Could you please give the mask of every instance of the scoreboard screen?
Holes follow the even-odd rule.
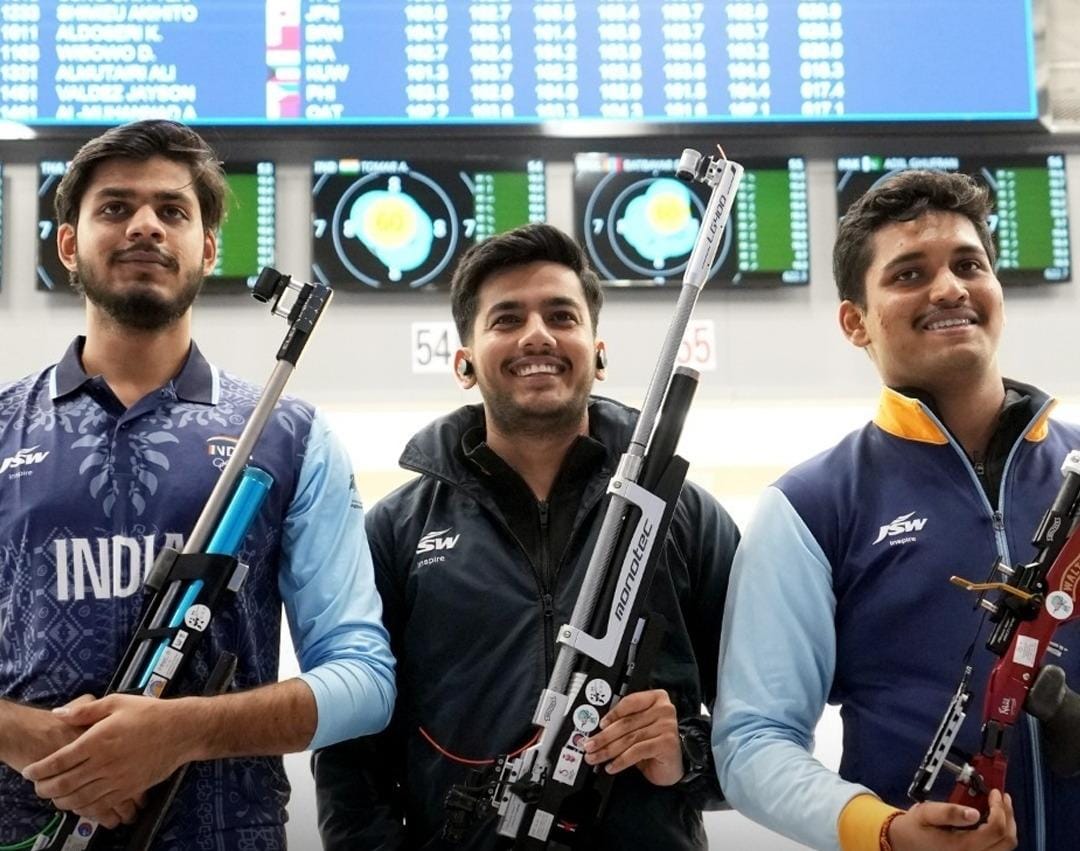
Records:
[[[605,153],[584,153],[576,156],[574,187],[576,234],[602,279],[619,286],[679,286],[708,204],[710,188],[698,183],[688,184],[675,177],[677,159],[617,155]],[[735,204],[713,267],[709,287],[741,288],[807,284],[809,280],[809,247],[806,166],[803,158],[741,161],[746,169],[736,195]]]
[[[0,118],[38,127],[112,124],[137,118],[164,117],[195,124],[526,124],[565,120],[581,130],[591,122],[650,122],[658,133],[667,122],[722,123],[1037,120],[1032,0],[979,0],[529,0],[118,0],[0,0]]]
[[[315,161],[313,169],[313,276],[322,283],[345,289],[403,291],[447,287],[457,259],[468,247],[488,237],[546,217],[545,165],[541,160],[425,161],[344,159]]]
[[[914,157],[869,155],[838,158],[837,164],[837,191],[840,216],[861,195],[884,178],[898,171],[913,168],[926,168],[967,173],[989,187],[994,201],[994,209],[989,223],[997,254],[996,272],[1003,285],[1071,281],[1071,266],[1065,158],[1062,153],[1042,156],[924,156]]]

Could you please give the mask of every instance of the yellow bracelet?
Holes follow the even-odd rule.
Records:
[[[884,821],[881,828],[879,839],[880,851],[893,851],[891,844],[888,837],[888,831],[893,821],[900,816],[906,811],[899,810],[889,814]]]

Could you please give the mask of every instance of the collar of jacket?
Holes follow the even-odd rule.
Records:
[[[462,445],[462,437],[471,429],[484,426],[483,405],[469,405],[460,408],[432,422],[419,431],[407,444],[399,460],[400,467],[425,475],[434,477],[459,487],[472,488],[477,486],[475,482],[475,467],[466,459]],[[638,414],[636,410],[606,397],[592,396],[589,403],[589,434],[608,450],[607,466],[614,469],[618,459],[629,443]]]
[[[890,434],[903,439],[941,445],[948,443],[949,437],[936,413],[934,401],[930,395],[913,388],[899,388],[883,387],[873,422],[880,428]],[[1034,386],[1008,379],[1003,379],[1008,396],[1026,397],[1027,423],[1022,432],[1024,438],[1032,442],[1040,442],[1047,436],[1049,415],[1056,403],[1049,395]]]

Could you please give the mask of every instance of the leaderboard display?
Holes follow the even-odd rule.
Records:
[[[577,239],[583,244],[602,279],[623,286],[679,286],[709,201],[709,187],[680,181],[675,175],[678,159],[586,153],[575,156],[574,201]],[[806,284],[809,280],[809,247],[806,170],[803,158],[741,161],[746,168],[735,199],[735,205],[714,264],[709,286],[740,288]]]
[[[907,168],[926,168],[967,173],[988,186],[995,203],[989,224],[998,256],[996,268],[1001,283],[1018,285],[1071,281],[1071,266],[1065,158],[1063,154],[1034,156],[975,157],[941,156],[910,157],[869,155],[839,158],[837,162],[838,209],[841,214],[866,191],[889,175]]]
[[[534,123],[553,120],[679,122],[1031,120],[1037,119],[1032,0],[996,0],[989,15],[984,0],[911,0],[871,3],[848,0],[402,0],[391,2],[291,0],[85,0],[0,0],[0,118],[35,125],[104,124],[145,117],[165,117],[192,123],[255,124]],[[903,45],[903,62],[882,44],[887,32],[889,44]]]
[[[454,162],[344,159],[315,161],[313,168],[313,276],[324,284],[352,290],[413,290],[447,287],[457,258],[470,246],[497,233],[546,218],[545,164],[539,160],[458,161]]]
[[[204,284],[203,293],[240,292],[252,287],[262,267],[274,264],[276,213],[276,180],[274,163],[265,161],[253,163],[230,163],[225,166],[228,189],[225,218],[218,232],[218,252],[215,268]],[[37,290],[69,292],[69,273],[57,257],[54,203],[57,187],[66,170],[65,161],[50,160],[39,162],[38,203],[38,235]]]

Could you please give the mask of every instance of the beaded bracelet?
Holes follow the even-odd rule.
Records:
[[[879,836],[880,851],[893,851],[888,835],[889,829],[893,821],[905,812],[901,810],[897,810],[889,814],[883,822]]]

